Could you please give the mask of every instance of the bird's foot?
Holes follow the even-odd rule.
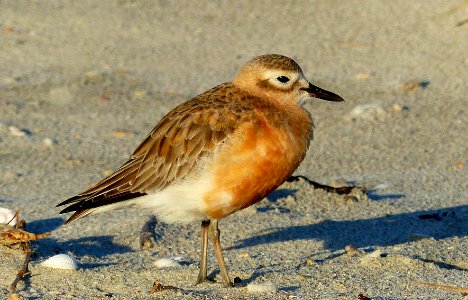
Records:
[[[207,277],[201,277],[199,276],[195,284],[197,285],[200,284],[207,282],[208,283],[215,283],[215,280],[211,279]]]
[[[140,232],[139,238],[140,238],[139,242],[141,250],[142,249],[150,249],[154,247],[154,245],[152,241],[152,236],[154,239],[154,229],[156,221],[156,219],[154,216],[150,216],[150,217],[145,223],[142,228]]]

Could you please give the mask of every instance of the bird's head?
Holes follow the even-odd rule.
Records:
[[[245,64],[240,70],[234,79],[233,84],[242,89],[258,97],[266,97],[278,101],[294,102],[302,105],[307,99],[314,98],[337,102],[344,101],[340,96],[313,85],[306,79],[299,65],[292,59],[285,56],[274,54],[269,54],[256,57]]]

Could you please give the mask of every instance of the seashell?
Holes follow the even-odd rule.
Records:
[[[273,293],[278,291],[278,288],[273,282],[269,281],[268,281],[261,284],[259,284],[251,283],[247,285],[247,291],[253,293]]]
[[[367,253],[367,257],[374,258],[380,258],[382,255],[383,254],[381,250],[379,249],[376,250],[368,254]]]
[[[190,260],[190,258],[183,256],[174,256],[176,257],[172,257],[171,259],[177,262],[185,261]]]
[[[381,105],[376,103],[367,103],[369,104],[364,104],[355,106],[352,110],[349,115],[352,117],[360,117],[366,119],[372,119],[379,115],[385,115],[385,111]]]
[[[8,225],[15,226],[16,224],[17,218],[15,217],[16,211],[5,208],[0,207],[0,224],[7,224],[8,222]]]
[[[53,147],[56,142],[54,139],[47,137],[42,140],[42,144],[46,147]]]
[[[383,190],[389,188],[390,185],[386,183],[381,183],[383,184],[379,184],[373,187],[374,190]]]
[[[370,77],[370,73],[368,72],[360,72],[356,74],[355,77],[357,79],[368,79]]]
[[[18,137],[23,137],[32,135],[31,131],[27,129],[22,129],[12,125],[8,127],[9,130],[11,135]]]
[[[156,260],[154,263],[155,266],[160,269],[173,267],[177,267],[181,266],[176,260],[169,258],[163,258]]]
[[[50,268],[61,269],[72,270],[76,270],[78,267],[76,260],[72,257],[68,255],[64,254],[58,254],[47,259],[40,264],[42,266]]]

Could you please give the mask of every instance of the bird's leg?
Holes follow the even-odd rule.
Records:
[[[210,221],[209,220],[207,221],[202,221],[201,228],[201,233],[202,247],[200,265],[200,269],[197,281],[196,283],[199,284],[204,282],[207,281],[207,250],[208,244],[207,246],[208,234],[208,229],[210,225]]]
[[[218,222],[217,220],[213,220],[209,226],[208,230],[213,243],[215,253],[220,271],[223,281],[224,286],[227,287],[232,287],[233,285],[229,277],[224,260],[224,258],[222,252],[220,241],[220,231],[218,227]]]
[[[154,216],[150,216],[143,226],[140,232],[140,247],[141,249],[148,248],[153,248],[154,246],[153,242],[151,241],[151,237],[155,238],[154,237],[154,230],[156,221],[156,217]]]

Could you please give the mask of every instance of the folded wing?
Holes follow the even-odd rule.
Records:
[[[164,117],[132,154],[129,160],[113,173],[86,191],[59,204],[56,206],[69,205],[59,213],[76,212],[64,223],[68,223],[85,216],[100,207],[128,200],[161,190],[171,184],[183,180],[191,175],[204,160],[203,158],[213,154],[218,147],[229,138],[240,124],[249,117],[249,108],[236,106],[231,106],[236,102],[229,98],[231,87],[225,83],[178,106]]]

